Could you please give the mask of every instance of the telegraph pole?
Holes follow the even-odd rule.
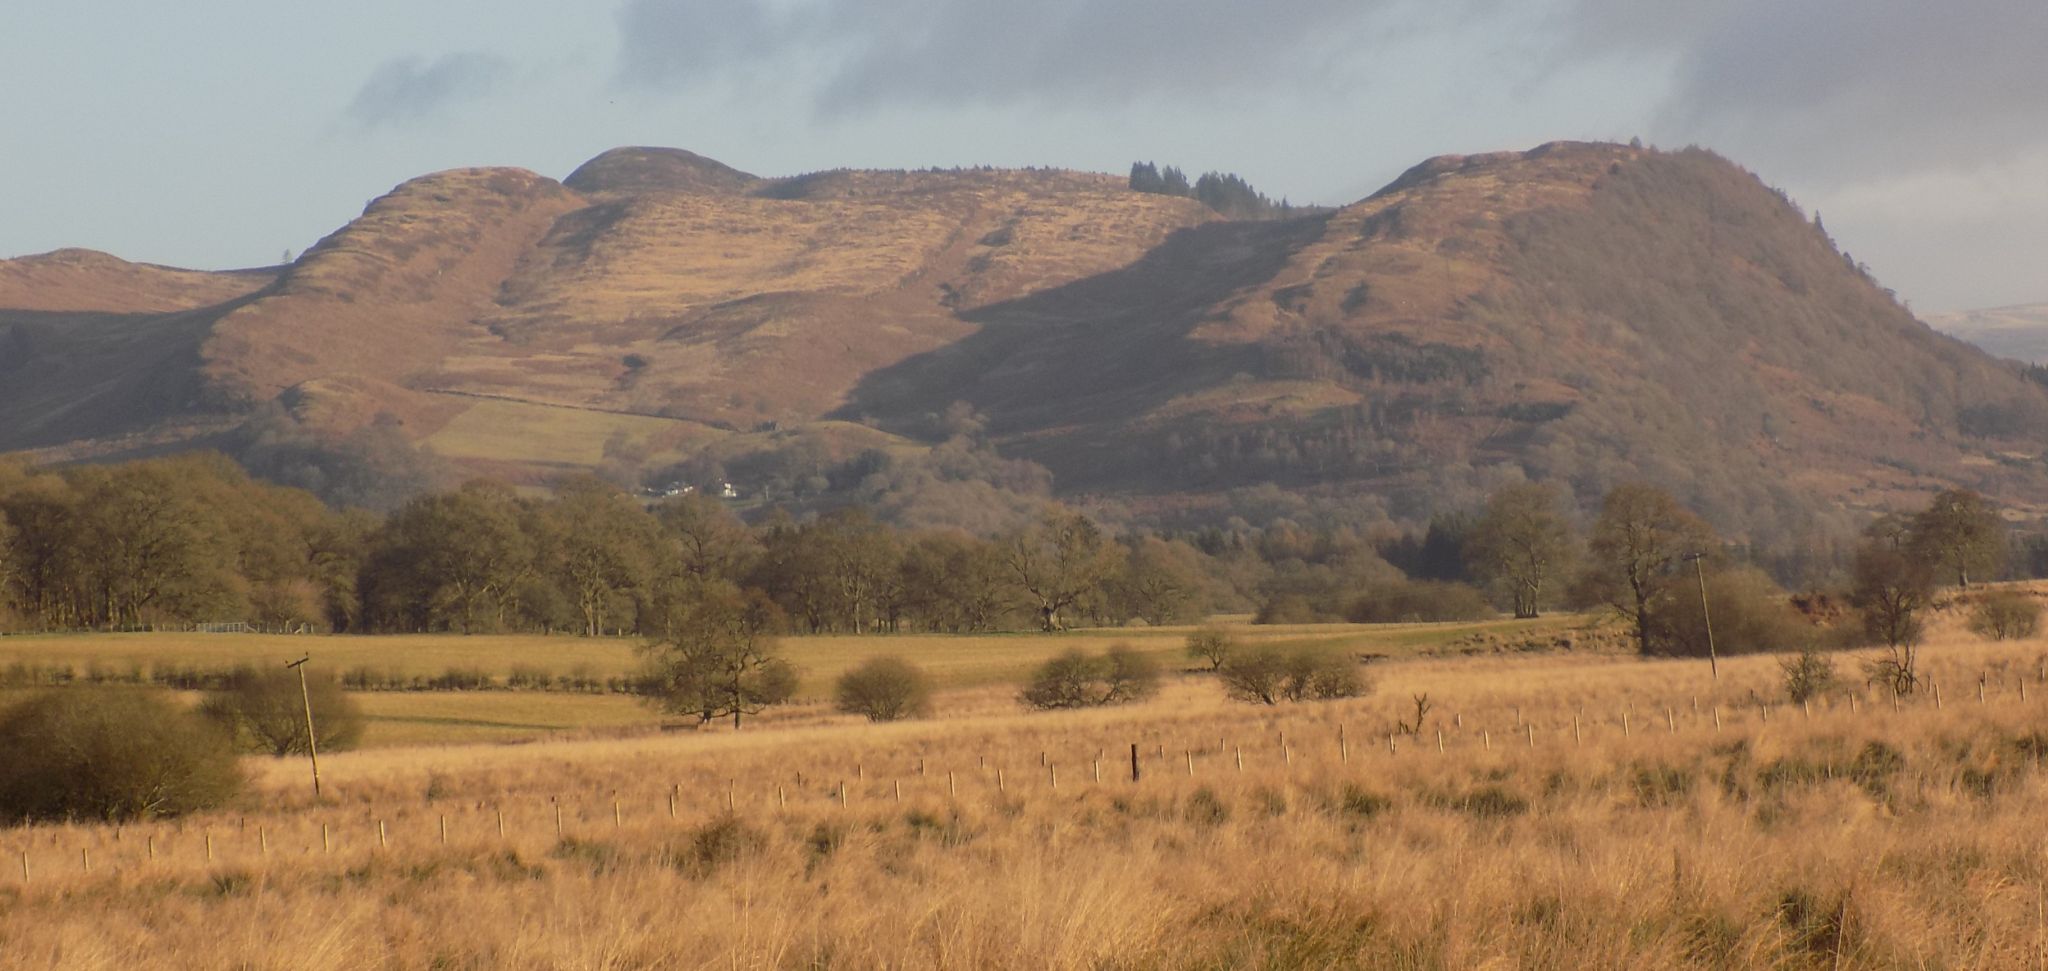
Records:
[[[1702,606],[1703,619],[1709,651],[1710,672],[1714,680],[1718,681],[1718,672],[1717,655],[1711,623],[1706,587],[1705,588],[1702,561],[1705,555],[1696,551],[1683,554],[1682,558],[1694,564]]]
[[[285,667],[297,670],[301,684],[308,735],[308,746],[311,763],[313,786],[316,798],[320,797],[321,791],[317,757],[317,741],[306,678],[305,666],[310,659],[310,653],[296,661],[287,663]]]

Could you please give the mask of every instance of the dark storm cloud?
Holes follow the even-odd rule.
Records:
[[[510,74],[505,60],[485,52],[456,52],[428,60],[417,57],[396,57],[378,66],[355,95],[347,109],[348,117],[366,127],[413,122],[428,118],[457,103],[486,96]]]

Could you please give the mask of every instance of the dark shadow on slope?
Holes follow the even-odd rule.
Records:
[[[192,310],[155,314],[33,311],[0,308],[0,451],[42,448],[80,440],[121,436],[141,432],[172,419],[221,410],[228,404],[212,400],[203,373],[202,348],[220,317],[275,292],[276,284],[226,302]]]
[[[1271,280],[1302,247],[1323,237],[1328,213],[1288,221],[1215,223],[1179,231],[1130,266],[961,315],[981,330],[957,342],[867,375],[835,417],[869,421],[898,432],[917,433],[927,417],[958,401],[965,401],[990,418],[992,432],[1007,437],[1051,432],[1100,446],[1105,434],[1180,394],[1215,386],[1236,374],[1260,371],[1260,352],[1250,344],[1213,344],[1189,340],[1187,334],[1220,311],[1236,292]]]

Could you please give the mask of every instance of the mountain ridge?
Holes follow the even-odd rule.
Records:
[[[158,377],[157,393],[66,400],[59,385],[0,392],[0,449],[40,448],[47,457],[118,452],[109,442],[198,440],[275,403],[305,428],[335,436],[379,422],[471,469],[536,484],[575,467],[656,470],[742,436],[822,469],[867,436],[804,429],[878,428],[899,451],[936,441],[933,418],[959,400],[976,410],[993,445],[1052,468],[1062,489],[1145,506],[1232,514],[1231,493],[1272,483],[1328,503],[1359,503],[1411,522],[1527,477],[1565,481],[1583,499],[1629,477],[1665,483],[1739,532],[1789,531],[1819,508],[1886,509],[1951,483],[1982,488],[2025,510],[2048,504],[2048,394],[2013,368],[1927,329],[1855,268],[1786,196],[1712,153],[1558,141],[1527,151],[1433,157],[1353,205],[1277,221],[1230,222],[1186,198],[1132,192],[1119,177],[1059,170],[837,171],[763,179],[682,149],[617,148],[558,181],[517,168],[460,169],[409,179],[282,269],[218,279],[95,264],[111,295],[94,307],[30,260],[0,261],[0,347],[20,347],[21,368],[108,353]],[[556,436],[573,426],[602,437],[603,450]]]

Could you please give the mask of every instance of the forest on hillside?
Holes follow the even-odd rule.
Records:
[[[0,464],[0,631],[102,630],[245,623],[258,630],[350,632],[523,631],[665,638],[711,602],[757,601],[778,630],[809,633],[966,632],[1189,623],[1218,612],[1246,612],[1267,623],[1442,621],[1605,605],[1632,622],[1642,651],[1695,653],[1700,616],[1683,558],[1690,554],[1735,649],[1793,648],[1824,635],[1792,613],[1792,594],[1854,597],[1876,556],[1903,555],[1923,585],[2048,574],[2048,534],[2012,534],[1989,502],[1963,490],[1945,493],[1919,515],[1880,518],[1819,556],[1770,558],[1724,540],[1669,493],[1641,483],[1616,487],[1588,519],[1551,485],[1507,486],[1476,507],[1412,533],[1310,528],[1281,518],[1258,528],[1241,522],[1184,532],[1116,528],[1047,499],[1027,521],[988,531],[894,526],[859,504],[797,517],[776,508],[744,522],[725,500],[694,492],[651,501],[589,476],[568,481],[542,499],[482,479],[410,499],[387,514],[332,509],[305,491],[262,483],[219,454],[199,453],[132,463],[45,469]],[[1666,539],[1655,549],[1616,548],[1641,525]],[[1942,540],[1963,529],[1968,543]]]

